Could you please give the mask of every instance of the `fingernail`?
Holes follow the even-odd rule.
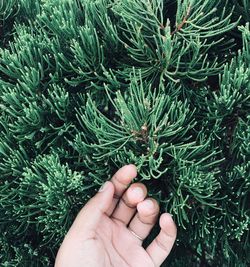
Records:
[[[133,195],[137,197],[142,198],[144,196],[144,192],[142,188],[140,187],[136,187],[131,189]]]
[[[108,186],[108,182],[106,181],[100,188],[98,192],[102,192],[102,191],[106,190],[107,186]]]
[[[153,209],[154,207],[154,202],[152,200],[148,199],[144,201],[144,205],[149,209]]]

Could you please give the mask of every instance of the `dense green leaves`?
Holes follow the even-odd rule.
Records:
[[[49,0],[0,0],[0,215],[0,266],[53,266],[54,257],[59,245],[78,211],[95,192],[102,182],[108,179],[120,167],[127,163],[135,163],[139,172],[136,180],[142,182],[148,187],[149,195],[159,200],[161,211],[171,211],[178,226],[178,238],[175,249],[163,266],[204,266],[247,267],[250,262],[249,227],[250,223],[249,204],[250,169],[250,56],[249,1],[185,0]],[[158,230],[156,226],[146,242],[153,239]]]
[[[142,70],[143,78],[159,76],[168,78],[176,81],[180,78],[189,78],[200,81],[207,77],[218,73],[224,60],[217,60],[225,53],[220,49],[215,52],[214,47],[219,47],[223,41],[223,50],[228,49],[232,46],[232,42],[229,38],[225,37],[225,33],[235,27],[237,23],[231,23],[231,12],[224,6],[220,12],[216,9],[221,8],[221,4],[217,1],[177,1],[177,11],[175,21],[174,29],[171,30],[169,17],[165,22],[163,12],[164,4],[168,6],[168,1],[159,0],[145,1],[139,1],[123,0],[117,2],[112,8],[117,16],[121,18],[122,26],[119,28],[122,30],[121,41],[124,45],[127,51],[129,62]],[[125,63],[125,68],[126,72],[131,72],[131,67]]]

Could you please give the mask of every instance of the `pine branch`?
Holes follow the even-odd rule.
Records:
[[[190,16],[191,10],[191,5],[190,5],[187,10],[187,12],[184,18],[183,19],[183,20],[180,24],[176,26],[175,30],[171,32],[171,35],[173,35],[177,32],[181,30],[186,23],[189,16]]]

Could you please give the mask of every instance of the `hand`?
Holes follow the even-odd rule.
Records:
[[[56,259],[55,267],[156,267],[160,266],[171,250],[176,238],[177,230],[170,214],[166,213],[162,214],[160,218],[160,224],[161,230],[159,234],[145,250],[142,246],[142,240],[147,237],[157,220],[159,211],[159,207],[157,201],[152,198],[146,198],[147,190],[145,186],[141,183],[134,183],[127,189],[132,179],[136,177],[137,173],[135,165],[126,165],[117,171],[110,181],[107,181],[98,193],[91,199],[87,203],[78,214],[73,224],[67,234],[58,252]]]

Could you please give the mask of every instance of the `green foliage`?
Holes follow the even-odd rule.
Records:
[[[163,266],[204,266],[247,267],[250,263],[249,227],[250,223],[249,204],[250,169],[250,54],[249,1],[183,0],[49,0],[0,0],[0,222],[0,266],[52,266],[58,247],[80,208],[95,194],[97,188],[120,167],[127,163],[135,163],[139,172],[136,179],[148,186],[149,195],[159,200],[161,211],[172,212],[178,227],[178,238],[175,248]],[[153,239],[159,229],[156,225],[146,243]]]
[[[225,53],[222,51],[232,46],[232,40],[222,36],[236,26],[236,22],[230,23],[231,12],[221,5],[219,1],[208,0],[192,1],[177,1],[177,8],[173,30],[171,30],[170,23],[170,18],[164,18],[163,8],[170,1],[140,1],[120,0],[112,7],[116,15],[120,18],[122,27],[119,28],[125,33],[121,37],[121,41],[124,45],[127,51],[127,57],[123,60],[127,62],[129,57],[129,67],[125,62],[124,67],[126,72],[131,73],[131,63],[141,69],[143,78],[153,77],[161,75],[161,79],[165,77],[176,81],[180,78],[189,78],[199,81],[205,80],[207,76],[216,75],[222,67],[223,60],[218,60],[218,57]],[[213,47],[219,47],[223,41],[223,49],[215,51]]]

